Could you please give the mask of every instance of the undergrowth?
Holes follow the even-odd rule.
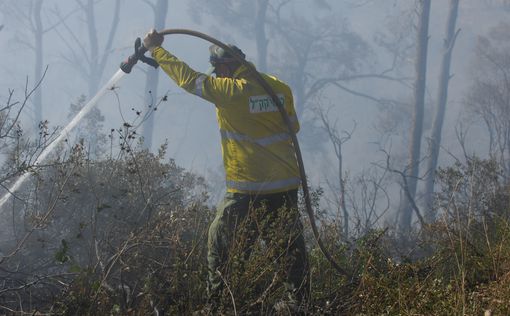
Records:
[[[312,315],[480,315],[488,311],[495,315],[510,315],[510,191],[499,175],[496,165],[489,161],[474,159],[463,165],[459,164],[438,171],[439,190],[436,198],[437,220],[415,231],[403,249],[400,235],[389,229],[372,229],[347,242],[340,236],[341,228],[326,222],[321,223],[321,234],[330,253],[352,275],[346,276],[338,273],[325,258],[306,230],[310,269],[310,284],[311,298],[305,313]],[[125,194],[132,202],[116,204],[102,201],[95,207],[96,229],[109,229],[109,233],[91,230],[92,221],[75,231],[71,231],[54,246],[37,252],[37,241],[27,243],[22,254],[53,263],[40,266],[39,277],[45,273],[52,276],[52,282],[35,282],[30,286],[23,286],[23,273],[5,273],[24,260],[23,255],[12,258],[2,266],[5,281],[0,289],[0,306],[6,314],[48,313],[58,315],[148,315],[153,314],[188,315],[206,306],[205,296],[207,232],[215,211],[205,205],[200,195],[190,196],[197,179],[171,164],[159,162],[158,158],[145,153],[140,158],[167,175],[152,183],[141,182],[160,194],[181,180],[175,188],[188,188],[173,199],[160,198],[165,202],[151,208],[152,213],[137,224],[130,219],[146,206],[138,201],[135,185],[126,177],[127,192],[117,188],[111,194]],[[273,258],[271,244],[258,240],[248,260],[244,260],[242,251],[233,249],[230,257],[231,273],[224,278],[226,285],[222,299],[222,309],[225,314],[272,314],[273,305],[285,295],[281,267]],[[93,178],[85,172],[90,165],[80,165],[81,176],[74,180],[74,188],[83,188],[82,181]],[[128,161],[115,167],[120,174],[140,175]],[[64,205],[74,205],[73,198],[84,209],[86,204],[79,194],[68,193]],[[131,227],[115,227],[126,210],[130,210],[125,218]],[[102,167],[101,175],[107,174],[107,165],[95,164]],[[271,239],[278,240],[279,229],[275,229]],[[30,298],[41,297],[30,305],[25,302]],[[72,236],[82,242],[79,247]],[[37,237],[50,238],[42,233]]]

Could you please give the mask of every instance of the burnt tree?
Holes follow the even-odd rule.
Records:
[[[435,218],[435,213],[432,206],[434,189],[435,171],[438,165],[439,149],[441,144],[442,130],[445,114],[448,98],[448,94],[449,82],[451,78],[450,69],[453,49],[459,30],[456,31],[456,23],[458,14],[459,0],[450,0],[449,13],[447,22],[446,35],[443,44],[442,59],[439,80],[439,85],[436,108],[430,140],[429,149],[429,154],[427,168],[428,173],[425,182],[424,204],[425,206],[425,217],[428,222],[432,222]]]
[[[409,146],[408,167],[405,175],[407,179],[402,186],[406,197],[401,204],[399,216],[399,230],[404,233],[409,231],[412,223],[413,207],[417,187],[419,170],[421,142],[423,134],[423,120],[425,100],[426,76],[429,33],[429,25],[431,0],[418,0],[418,12],[419,16],[417,32],[418,39],[417,44],[417,53],[415,63],[414,103],[413,117],[411,131],[411,138],[409,142]]]

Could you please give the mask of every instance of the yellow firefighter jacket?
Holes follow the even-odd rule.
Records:
[[[162,68],[176,84],[187,91],[215,104],[222,145],[222,153],[226,175],[227,191],[237,193],[259,194],[276,193],[298,188],[300,181],[298,166],[288,129],[272,99],[250,74],[248,69],[244,66],[239,67],[232,78],[217,78],[197,72],[162,48],[158,47],[153,51],[152,55]],[[294,108],[291,90],[286,84],[271,76],[263,74],[264,78],[274,90],[281,101],[292,123],[295,132],[299,131],[299,125]]]

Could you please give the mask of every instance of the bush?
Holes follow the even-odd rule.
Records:
[[[74,288],[75,297],[82,303],[69,305],[84,306],[87,297],[91,300],[88,309],[95,310],[94,296],[104,305],[108,302],[119,304],[118,299],[111,298],[103,300],[101,294],[116,292],[118,288],[131,288],[134,292],[140,284],[139,276],[146,278],[156,271],[151,264],[138,262],[125,253],[135,254],[135,258],[159,258],[161,249],[156,243],[161,242],[168,252],[171,247],[155,237],[168,239],[173,248],[181,250],[185,239],[198,238],[189,233],[196,231],[199,235],[205,228],[191,227],[207,223],[210,212],[204,205],[206,199],[205,186],[202,179],[180,168],[172,161],[164,162],[164,147],[157,156],[139,148],[135,148],[118,159],[88,160],[82,145],[76,145],[67,159],[57,159],[33,175],[32,180],[17,196],[26,202],[14,205],[17,235],[24,236],[15,255],[4,259],[2,263],[6,304],[14,307],[29,298],[33,308],[50,307],[54,298],[72,282],[81,286]],[[137,275],[121,273],[125,267],[122,260],[134,264],[129,268],[137,272],[135,263],[152,270]],[[182,219],[189,215],[194,215],[194,222]],[[162,222],[170,227],[160,227]],[[20,287],[21,294],[14,289]],[[159,231],[161,235],[151,235]],[[37,281],[42,274],[44,279]],[[38,286],[29,286],[33,282]],[[172,260],[179,258],[172,255]]]
[[[206,255],[207,230],[214,213],[203,204],[207,197],[202,180],[169,162],[162,162],[164,154],[154,155],[137,148],[121,159],[89,161],[76,149],[69,158],[39,172],[30,192],[37,192],[37,196],[27,208],[25,218],[40,226],[25,225],[29,229],[36,228],[19,254],[2,264],[3,272],[2,304],[6,310],[43,311],[66,315],[147,315],[156,311],[171,314],[190,314],[205,305]],[[347,244],[342,242],[341,229],[334,224],[326,221],[320,226],[324,242],[333,256],[353,276],[347,277],[336,272],[310,239],[310,230],[306,228],[309,249],[311,289],[310,314],[333,315],[479,315],[490,309],[495,314],[510,314],[510,191],[500,176],[497,165],[490,161],[473,159],[466,163],[439,170],[436,205],[443,215],[436,221],[416,233],[413,251],[404,250],[410,255],[402,256],[404,249],[395,250],[401,243],[391,230],[372,230]],[[222,277],[227,284],[222,299],[224,312],[242,314],[270,314],[274,305],[284,294],[282,266],[272,260],[279,247],[261,240],[256,241],[249,260],[244,259],[243,242],[251,242],[240,238],[232,250],[229,263],[231,273]],[[271,239],[279,241],[281,228],[273,227]],[[41,209],[51,210],[51,216],[41,221],[47,212],[36,212]],[[319,189],[313,201],[318,206]],[[19,305],[30,300],[32,305]]]

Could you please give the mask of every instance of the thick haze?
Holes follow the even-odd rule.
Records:
[[[155,117],[155,133],[152,151],[168,139],[168,157],[175,159],[178,165],[203,175],[222,189],[220,139],[217,127],[214,106],[186,93],[177,87],[165,74],[161,73],[158,93],[160,97],[168,91],[168,100],[159,107]],[[402,25],[400,32],[409,34],[411,44],[416,32],[405,21],[415,21],[413,0],[343,1],[339,0],[293,1],[282,9],[283,17],[296,17],[296,23],[304,19],[315,25],[335,21],[366,42],[367,55],[359,73],[379,72],[390,67],[392,59],[376,42],[384,33],[387,38],[395,34],[394,25]],[[77,6],[75,1],[44,0],[42,11],[42,23],[46,28],[58,23],[56,9],[64,16],[71,12],[67,19],[43,35],[43,64],[49,67],[42,85],[43,119],[47,119],[52,127],[65,125],[69,120],[70,105],[83,95],[89,100],[87,81],[68,60],[71,56],[70,46],[80,49],[71,36],[78,38],[84,50],[88,49],[88,35],[83,13],[75,10]],[[315,97],[325,109],[331,106],[328,117],[333,124],[337,120],[337,130],[350,131],[357,124],[351,139],[343,145],[344,170],[353,175],[384,159],[378,150],[381,146],[392,149],[393,155],[405,157],[407,150],[403,137],[409,132],[409,115],[402,114],[402,121],[391,137],[382,139],[379,127],[386,113],[371,100],[348,93],[330,85]],[[508,13],[496,9],[498,1],[461,0],[457,26],[461,29],[453,53],[449,98],[442,146],[453,153],[460,153],[460,147],[455,137],[455,127],[463,113],[463,101],[473,75],[471,69],[477,37],[486,34],[489,29],[508,17]],[[1,68],[0,87],[0,104],[5,104],[9,89],[14,89],[18,100],[23,97],[26,78],[31,86],[40,78],[34,78],[35,54],[29,47],[35,41],[25,21],[8,8],[29,6],[30,0],[5,1],[0,1],[0,25],[5,25],[0,31]],[[241,47],[250,61],[257,62],[257,50],[252,36],[243,36],[239,30],[205,13],[197,17],[197,9],[203,1],[169,0],[166,27],[198,30]],[[322,126],[312,105],[319,103],[314,98],[300,111],[302,129],[299,135],[311,184],[325,186],[327,181],[335,181],[334,170],[337,164],[333,149],[328,141],[314,141],[321,129],[312,130],[308,128]],[[113,53],[109,57],[100,81],[103,85],[118,69],[120,62],[132,53],[134,39],[145,34],[154,24],[153,12],[144,1],[121,1],[120,23],[112,44]],[[98,107],[106,119],[104,123],[105,134],[136,116],[131,109],[144,109],[145,64],[139,64],[117,86],[120,108],[112,92],[99,102]],[[448,9],[448,0],[432,1],[426,107],[424,122],[426,136],[431,125],[433,104],[436,98],[438,71]],[[206,71],[208,67],[208,43],[198,39],[178,35],[166,37],[163,46],[197,70]],[[380,98],[397,98],[411,102],[413,92],[411,87],[381,80],[360,80],[346,84],[352,89]],[[268,28],[268,73],[273,73],[285,80],[294,75],[285,71],[285,63],[289,61],[279,48],[286,44]],[[105,46],[112,18],[115,0],[98,0],[95,9],[100,53]],[[413,61],[415,49],[409,48],[407,64],[401,64],[400,69],[392,74],[412,79],[414,75]],[[22,119],[26,135],[33,133],[33,108],[29,106]],[[468,149],[475,151],[483,141],[473,137]],[[451,160],[443,153],[439,160],[444,163]],[[195,1],[199,6],[190,6]]]

